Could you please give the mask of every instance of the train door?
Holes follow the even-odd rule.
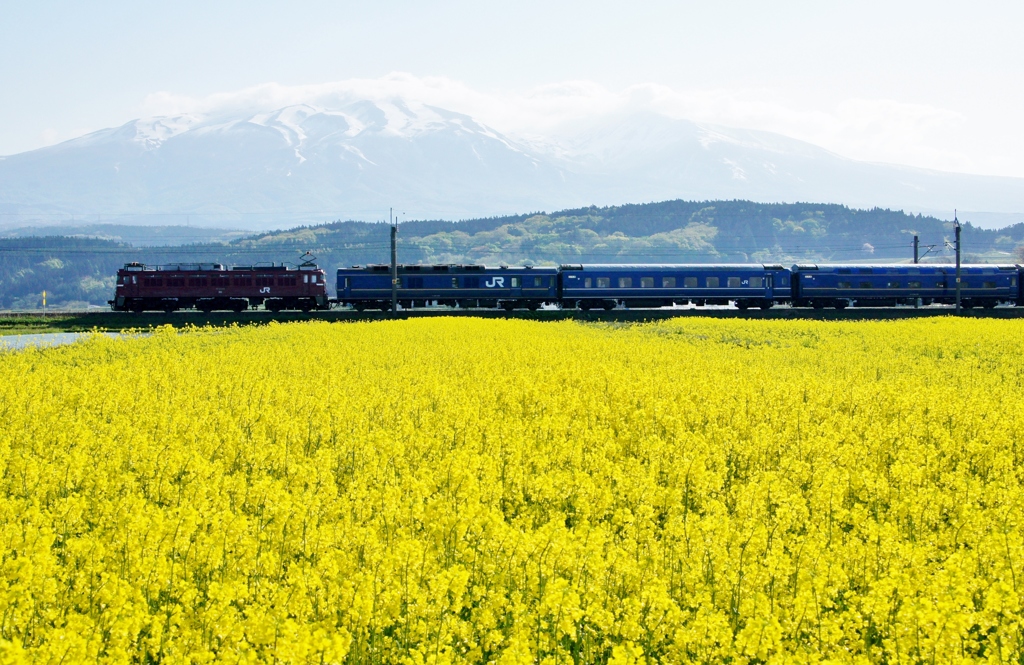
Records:
[[[771,300],[773,299],[774,281],[774,275],[770,272],[765,274],[765,291],[764,295],[765,299]]]
[[[510,277],[510,297],[515,298],[521,297],[522,293],[522,284],[524,277],[520,275],[515,275]]]

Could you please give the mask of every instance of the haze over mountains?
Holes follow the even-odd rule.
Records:
[[[506,136],[466,115],[434,106],[397,99],[390,102],[357,100],[330,108],[301,104],[266,112],[240,112],[207,116],[192,114],[138,120],[45,148],[0,159],[0,220],[8,228],[72,219],[140,224],[188,223],[259,230],[337,219],[379,219],[391,204],[411,218],[449,219],[669,199],[748,199],[767,202],[798,201],[836,202],[862,208],[885,207],[924,211],[962,209],[1009,213],[1024,211],[1024,179],[956,174],[847,159],[810,144],[771,133],[719,127],[642,112],[606,116],[541,137]]]

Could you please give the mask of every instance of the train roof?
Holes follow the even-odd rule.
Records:
[[[511,266],[507,265],[493,266],[477,264],[399,264],[395,267],[400,271],[427,272],[479,272],[493,270],[552,271],[558,270],[553,266]],[[351,266],[347,268],[339,268],[338,271],[350,270],[379,272],[386,272],[391,270],[390,264],[368,264]]]
[[[699,269],[704,270],[781,270],[785,269],[782,265],[754,263],[737,264],[690,263],[692,264],[564,264],[559,267],[563,270],[693,270]]]
[[[228,267],[218,263],[181,263],[161,265],[150,265],[134,262],[123,265],[122,271],[135,272],[191,272],[214,271],[280,271],[318,270],[317,265],[305,265],[297,267],[292,267],[281,264],[256,264],[245,266],[234,266]]]
[[[819,264],[798,264],[792,267],[795,271],[814,271],[847,269],[852,270],[895,270],[918,269],[955,269],[955,264],[949,263],[929,263],[869,264],[817,263]],[[960,269],[969,269],[1018,270],[1020,266],[1012,264],[970,264],[962,263]]]

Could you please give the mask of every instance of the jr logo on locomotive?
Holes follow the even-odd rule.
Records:
[[[495,276],[488,281],[484,283],[487,288],[504,287],[504,277]]]

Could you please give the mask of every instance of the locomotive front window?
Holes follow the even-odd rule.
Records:
[[[640,284],[641,288],[654,288],[654,277],[641,277]]]
[[[719,287],[719,277],[706,277],[706,288],[715,288]]]
[[[698,277],[684,277],[684,288],[698,288]]]
[[[609,277],[597,277],[597,288],[610,288],[611,281]]]
[[[632,288],[632,277],[619,277],[618,280],[618,288]]]
[[[309,275],[304,274],[303,277],[303,282],[308,284],[309,282]]]
[[[662,277],[662,288],[676,288],[676,277]]]

